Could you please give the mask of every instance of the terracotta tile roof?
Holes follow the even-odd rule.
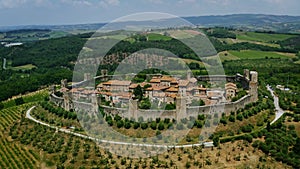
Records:
[[[108,81],[101,84],[105,85],[120,86],[129,86],[131,83],[131,81],[125,81],[115,80],[112,80]]]
[[[143,82],[139,84],[141,85],[139,86],[143,87],[148,84],[151,84],[147,82]]]
[[[74,93],[78,92],[78,88],[73,88],[69,91],[72,93]]]
[[[168,97],[174,98],[173,99],[177,97],[177,94],[167,94],[167,98]]]
[[[96,89],[95,94],[101,94],[101,92],[97,90]]]
[[[85,90],[79,93],[81,93],[87,95],[95,93],[95,91],[93,90]]]
[[[160,83],[160,79],[156,78],[152,78],[150,81],[150,83]]]
[[[144,90],[148,91],[152,91],[154,89],[151,87],[149,87]]]
[[[198,87],[198,90],[202,91],[206,91],[207,89],[208,88]]]
[[[139,84],[132,84],[128,87],[131,89],[135,89],[138,85]]]
[[[179,87],[184,87],[188,86],[189,82],[188,80],[179,80]]]
[[[229,82],[231,83],[226,83],[225,86],[225,88],[237,88],[236,84]]]
[[[161,81],[166,81],[170,82],[175,80],[177,80],[172,77],[168,76],[163,76],[162,78],[161,76]]]
[[[197,79],[195,78],[191,78],[188,80],[192,83],[196,83],[197,81]]]
[[[152,86],[152,90],[157,91],[161,91],[165,90],[169,88],[168,86]]]
[[[60,92],[65,92],[69,91],[69,89],[64,87],[60,89]]]
[[[110,92],[104,92],[100,91],[99,94],[103,95],[112,96],[112,93]]]
[[[166,90],[168,92],[178,92],[179,89],[174,87],[171,87]]]
[[[103,83],[101,83],[97,85],[97,88],[102,88],[103,87]]]
[[[175,79],[170,82],[173,84],[178,84],[178,81]]]
[[[188,90],[186,91],[191,91],[199,89],[196,87],[190,87],[186,89]]]

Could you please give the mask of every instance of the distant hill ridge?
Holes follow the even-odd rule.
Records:
[[[282,32],[300,32],[300,16],[276,15],[252,14],[234,14],[230,15],[218,15],[204,16],[200,16],[182,17],[195,25],[206,27],[217,26],[222,26],[236,28],[242,28],[252,30],[268,30]],[[0,31],[8,31],[22,29],[46,29],[63,31],[82,30],[96,30],[100,28],[107,23],[92,23],[90,24],[86,24],[64,25],[36,25],[14,26],[4,26],[0,27]],[[157,21],[130,21],[126,22],[119,23],[121,28],[125,24],[134,24],[138,23],[147,26],[153,25],[157,26]],[[171,23],[172,18],[163,20],[163,22],[167,22]]]

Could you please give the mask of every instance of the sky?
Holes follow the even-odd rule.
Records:
[[[98,23],[109,22],[123,16],[141,12],[158,12],[167,13],[178,16],[194,16],[215,15],[219,15],[248,13],[263,14],[286,15],[300,16],[300,0],[0,0],[0,26],[36,25],[59,25],[70,24],[93,23]]]

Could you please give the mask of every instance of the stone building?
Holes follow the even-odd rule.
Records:
[[[237,92],[237,88],[236,84],[235,84],[231,82],[230,83],[226,83],[225,85],[225,89],[226,99],[229,100],[234,97],[235,97]]]

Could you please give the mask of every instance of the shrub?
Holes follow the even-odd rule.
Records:
[[[176,125],[176,129],[179,130],[183,130],[184,129],[184,125],[181,123],[180,123]]]
[[[164,119],[164,123],[168,124],[169,122],[170,124],[170,120],[171,119],[168,118]]]
[[[124,128],[125,127],[127,129],[131,128],[131,123],[129,122],[125,122]]]
[[[231,122],[235,122],[235,118],[234,115],[230,115],[229,118],[230,123]]]
[[[142,123],[141,126],[142,129],[144,130],[148,128],[148,124],[146,123]]]
[[[247,134],[244,136],[244,140],[249,141],[247,142],[251,143],[253,139],[252,135],[248,134]]]
[[[118,128],[122,128],[124,124],[125,123],[121,120],[117,122],[117,126]]]
[[[158,126],[159,131],[160,130],[164,130],[164,128],[165,128],[163,123],[161,121]]]
[[[151,121],[150,127],[152,130],[156,130],[157,126],[157,123],[153,121],[152,123]]]
[[[4,105],[1,101],[0,104],[0,110],[4,108]]]
[[[241,121],[243,120],[243,115],[242,114],[238,114],[237,117],[238,120]]]
[[[115,121],[120,121],[122,118],[118,115],[117,114],[114,118]]]
[[[202,114],[199,114],[198,116],[198,120],[204,120],[205,118],[206,117]]]
[[[172,103],[168,104],[166,104],[165,109],[166,110],[172,110],[176,109],[176,105]]]
[[[196,126],[198,128],[202,128],[203,126],[202,122],[198,120],[196,120],[194,126]]]
[[[249,133],[247,132],[251,132],[254,127],[250,124],[249,124],[245,126],[242,126],[241,128],[242,132]]]
[[[140,123],[136,122],[135,121],[133,126],[135,130],[136,129],[140,127]]]
[[[24,102],[24,101],[22,97],[18,97],[20,98],[15,99],[15,103],[17,106],[25,103]]]
[[[253,142],[252,145],[254,148],[258,148],[261,141],[257,140]]]
[[[225,125],[227,124],[227,122],[226,118],[222,117],[220,121],[220,123],[221,123]]]

